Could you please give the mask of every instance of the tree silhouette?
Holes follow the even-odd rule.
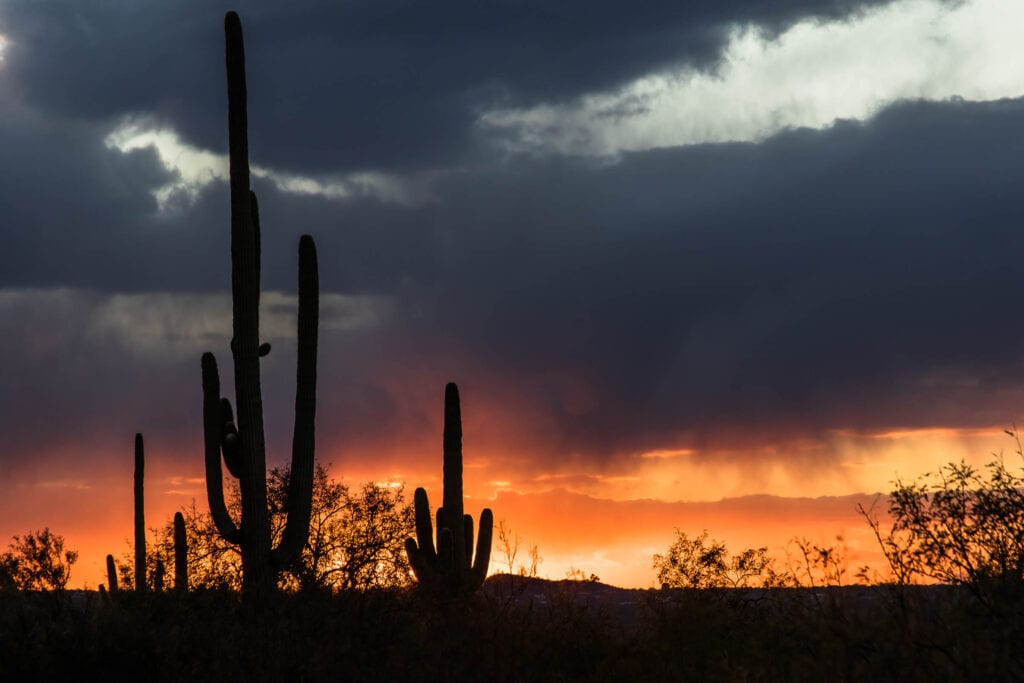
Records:
[[[69,580],[72,566],[78,559],[78,551],[65,549],[65,540],[62,536],[52,533],[48,528],[21,536],[14,536],[6,552],[0,555],[0,588],[14,588],[22,590],[64,590]]]
[[[1019,588],[1024,586],[1024,467],[1012,468],[999,454],[980,470],[964,462],[946,464],[933,473],[927,473],[910,482],[897,480],[889,498],[888,511],[893,523],[885,533],[873,511],[858,508],[871,526],[897,583],[908,583],[921,580],[967,585],[982,597],[991,588]],[[1017,455],[1024,459],[1019,439],[1015,431],[1006,431],[1017,441]]]
[[[413,507],[404,499],[404,487],[381,486],[368,481],[356,490],[330,479],[327,469],[317,464],[314,475],[311,516],[311,531],[302,552],[278,577],[278,586],[293,590],[340,590],[401,587],[411,583],[411,571],[404,553],[404,540],[414,530]],[[189,541],[185,549],[188,589],[241,589],[243,572],[239,550],[220,535],[210,513],[198,509],[194,502],[160,528],[152,529],[147,564],[151,576],[160,558],[175,556],[174,535],[178,516]],[[277,542],[285,528],[290,473],[287,468],[274,468],[268,474],[268,510],[272,541]],[[228,490],[227,509],[234,519],[241,515],[240,494],[236,485]],[[133,581],[132,563],[125,559],[118,567],[123,583]]]
[[[731,557],[724,543],[709,538],[708,530],[704,530],[700,535],[692,539],[683,531],[677,528],[675,540],[665,555],[657,554],[653,555],[653,566],[657,571],[657,582],[666,588],[694,588],[698,589],[748,586],[757,579],[771,583],[775,575],[766,547],[744,550],[740,554]]]

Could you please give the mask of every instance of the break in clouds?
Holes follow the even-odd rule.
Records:
[[[1011,1],[921,2],[666,3],[628,14],[613,3],[445,4],[242,3],[249,57],[252,154],[263,219],[267,329],[275,348],[266,368],[269,389],[281,397],[267,434],[286,453],[293,371],[288,329],[299,233],[316,235],[328,308],[321,345],[320,442],[328,452],[433,443],[444,381],[457,380],[478,424],[477,449],[543,465],[553,456],[598,467],[655,450],[730,448],[834,432],[1010,424],[1021,401],[1022,359],[1015,292],[1019,279],[1024,48],[1011,34],[1023,11]],[[144,8],[8,1],[0,5],[0,207],[4,375],[0,429],[11,445],[3,467],[20,451],[55,449],[74,433],[106,446],[139,429],[198,443],[198,357],[207,348],[227,358],[226,306],[229,277],[221,8],[198,3],[153,3]]]

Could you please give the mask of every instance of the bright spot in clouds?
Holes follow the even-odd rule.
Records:
[[[174,174],[175,179],[153,191],[161,211],[183,202],[190,205],[206,185],[219,180],[226,181],[228,177],[228,158],[226,154],[217,154],[185,144],[173,130],[159,128],[147,123],[128,119],[108,134],[104,141],[107,147],[125,153],[135,150],[152,148],[165,168]],[[417,204],[430,199],[424,181],[402,179],[382,173],[366,172],[321,178],[281,172],[257,165],[251,165],[251,173],[254,177],[269,180],[281,192],[303,195],[317,195],[332,199],[347,199],[371,197],[380,201],[406,205]]]
[[[116,348],[118,353],[130,353],[137,356],[196,356],[207,348],[228,347],[231,333],[231,294],[217,294],[170,292],[112,293],[68,288],[42,289],[0,288],[0,322],[6,324],[25,317],[25,311],[33,311],[33,325],[39,325],[43,335],[60,326],[73,326],[80,338],[96,347]],[[356,332],[371,329],[382,324],[393,314],[394,302],[391,297],[380,295],[348,295],[320,292],[320,328],[322,332]],[[297,296],[272,290],[261,293],[261,336],[275,345],[294,343],[298,302]]]
[[[512,150],[612,157],[621,152],[700,143],[761,140],[783,129],[801,127],[824,128],[838,119],[864,119],[899,99],[945,100],[954,97],[981,101],[1024,95],[1024,45],[1019,28],[1024,25],[1024,3],[1019,0],[973,0],[943,3],[937,0],[903,0],[845,21],[799,23],[772,41],[753,26],[736,27],[716,73],[707,73],[688,68],[649,74],[613,92],[591,93],[568,105],[542,105],[524,109],[495,110],[484,113],[478,122],[485,130],[504,133]]]

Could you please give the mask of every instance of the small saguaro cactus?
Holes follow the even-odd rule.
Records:
[[[176,512],[174,516],[173,531],[174,544],[175,574],[174,588],[179,591],[188,591],[187,543],[187,539],[184,518],[181,512]]]
[[[162,592],[164,588],[164,584],[165,568],[163,559],[158,557],[156,563],[154,574],[154,590],[157,592]]]
[[[272,546],[267,500],[265,444],[260,377],[260,359],[270,351],[270,345],[259,340],[260,258],[260,228],[256,196],[251,192],[248,156],[246,86],[242,25],[236,12],[228,12],[225,19],[228,96],[233,326],[232,348],[237,420],[227,399],[221,397],[217,364],[212,352],[202,356],[204,434],[207,490],[212,517],[220,534],[229,542],[241,547],[243,600],[255,603],[276,590],[276,576],[298,556],[307,540],[311,510],[314,463],[317,347],[319,292],[316,250],[312,237],[303,234],[299,243],[298,360],[290,487],[287,494],[287,522],[277,547]],[[242,507],[240,523],[236,525],[224,503],[221,457],[231,475],[239,479]]]
[[[483,583],[487,574],[492,541],[493,515],[490,509],[485,508],[480,515],[480,527],[474,555],[473,521],[471,516],[464,513],[462,481],[462,428],[458,388],[453,382],[446,385],[443,442],[443,505],[436,513],[437,538],[435,543],[428,497],[424,488],[417,488],[414,495],[416,539],[408,538],[405,543],[407,554],[415,575],[421,587],[431,592],[446,596],[466,595],[476,591]]]
[[[134,553],[135,575],[135,592],[143,592],[147,589],[146,564],[146,543],[144,505],[144,451],[143,436],[139,432],[135,436],[134,487]]]
[[[110,553],[106,557],[106,563],[108,586],[108,591],[112,594],[118,592],[118,586],[117,571],[114,558]]]

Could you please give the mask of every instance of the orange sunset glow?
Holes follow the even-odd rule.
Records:
[[[526,562],[529,548],[535,544],[541,557],[540,576],[558,579],[576,569],[623,587],[651,588],[655,583],[650,557],[666,549],[677,527],[695,536],[705,529],[733,550],[764,546],[782,562],[794,550],[793,539],[832,544],[842,535],[851,572],[868,563],[884,577],[888,569],[868,526],[857,510],[858,503],[885,516],[885,494],[897,478],[908,480],[960,458],[981,467],[993,452],[1012,454],[1014,444],[1001,428],[979,429],[938,428],[867,434],[836,432],[819,441],[802,440],[796,445],[765,446],[751,451],[702,453],[687,447],[642,453],[618,464],[609,474],[528,466],[514,469],[514,456],[498,453],[473,453],[473,442],[488,440],[474,428],[474,414],[464,413],[466,434],[465,487],[467,512],[476,516],[486,506],[522,540],[515,568]],[[1,533],[16,534],[47,525],[62,531],[81,555],[73,583],[89,589],[105,581],[105,555],[130,556],[132,498],[130,440],[119,468],[113,463],[102,477],[72,477],[4,486]],[[401,452],[321,453],[320,461],[330,463],[332,476],[350,485],[404,483],[408,499],[416,486],[425,486],[432,499],[440,495],[440,443],[409,458]],[[178,510],[194,501],[205,507],[206,490],[198,450],[168,452],[151,439],[146,448],[154,464],[147,472],[147,524],[163,525]],[[495,546],[491,572],[507,571],[507,557]],[[796,465],[788,455],[789,447],[804,454]],[[87,464],[88,453],[65,454]],[[439,443],[440,415],[432,425]]]

